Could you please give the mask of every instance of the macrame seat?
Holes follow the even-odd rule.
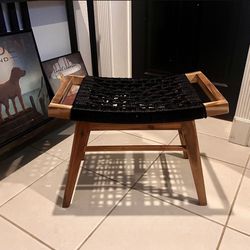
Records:
[[[78,92],[72,108],[71,115],[71,120],[110,123],[158,123],[190,120],[202,118],[206,117],[206,111],[204,106],[199,97],[190,84],[187,77],[184,75],[176,75],[168,77],[147,78],[143,79],[94,77],[88,76],[86,77]]]
[[[81,161],[84,159],[85,152],[90,151],[119,151],[123,150],[138,151],[183,151],[183,157],[189,159],[191,169],[197,193],[199,205],[206,205],[207,201],[200,157],[197,135],[194,120],[211,116],[228,113],[228,103],[222,95],[201,71],[197,72],[171,76],[140,79],[95,77],[87,76],[84,78],[74,76],[70,77],[66,77],[61,80],[61,84],[56,94],[49,105],[49,116],[58,118],[69,119],[76,121],[74,137],[69,165],[69,169],[63,202],[63,207],[69,207],[71,202],[80,168]],[[180,138],[181,145],[116,145],[88,146],[89,135],[91,131],[102,130],[177,130]],[[204,93],[208,97],[209,101],[204,103],[201,100],[194,87],[195,82],[199,85]],[[78,87],[77,93],[69,98],[69,94],[71,87]]]

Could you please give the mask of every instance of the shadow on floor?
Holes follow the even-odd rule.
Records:
[[[119,215],[158,215],[162,213],[162,207],[169,206],[171,203],[189,210],[199,208],[203,215],[227,215],[230,208],[230,203],[210,163],[208,158],[205,159],[203,168],[207,169],[220,200],[220,204],[217,208],[206,206],[197,206],[196,191],[194,185],[188,160],[183,159],[180,154],[161,154],[151,166],[145,159],[145,154],[133,153],[131,158],[125,157],[125,154],[118,153],[114,154],[107,153],[103,154],[95,154],[87,155],[80,174],[73,202],[69,208],[65,209],[62,208],[62,200],[66,179],[66,175],[63,182],[58,184],[59,191],[54,212],[55,215],[82,215],[86,216],[107,214],[106,213],[119,203]],[[128,192],[132,188],[133,192]],[[168,212],[172,215],[172,210]],[[168,214],[165,210],[164,214]],[[169,202],[162,202],[163,200]]]
[[[44,136],[35,142],[39,146],[33,147],[30,141],[28,145],[24,146],[24,145],[18,147],[1,156],[0,159],[0,181],[6,177],[17,170],[24,166],[45,152],[45,151],[59,143],[71,135],[74,131],[74,126],[69,122],[60,126],[59,128]]]

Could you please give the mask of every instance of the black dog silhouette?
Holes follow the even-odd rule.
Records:
[[[17,106],[16,108],[15,98],[18,97],[18,98],[23,110],[25,110],[25,108],[23,100],[21,93],[21,89],[20,86],[19,81],[21,77],[25,76],[26,72],[25,71],[20,69],[21,68],[14,67],[11,72],[10,79],[4,83],[2,84],[0,84],[0,110],[1,112],[2,104],[5,106],[5,110],[8,117],[10,116],[9,107],[9,98],[12,102],[14,107],[15,113],[18,113]],[[2,116],[0,114],[0,120],[2,120]]]

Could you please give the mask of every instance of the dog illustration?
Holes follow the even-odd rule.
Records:
[[[19,113],[16,106],[15,99],[17,96],[18,98],[23,110],[25,110],[23,99],[21,94],[21,90],[20,86],[19,81],[21,77],[25,76],[26,72],[25,71],[20,69],[21,68],[14,67],[11,71],[10,79],[4,83],[0,84],[0,121],[3,120],[1,116],[2,103],[5,107],[5,111],[8,117],[11,116],[9,110],[9,99],[12,101],[15,112],[15,113]]]

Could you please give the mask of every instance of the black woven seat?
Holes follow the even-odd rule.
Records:
[[[71,112],[71,120],[108,123],[156,123],[180,121],[192,120],[206,117],[206,111],[204,105],[184,74],[165,77],[139,79],[123,78],[116,78],[94,77],[88,76],[84,78],[76,97]]]

